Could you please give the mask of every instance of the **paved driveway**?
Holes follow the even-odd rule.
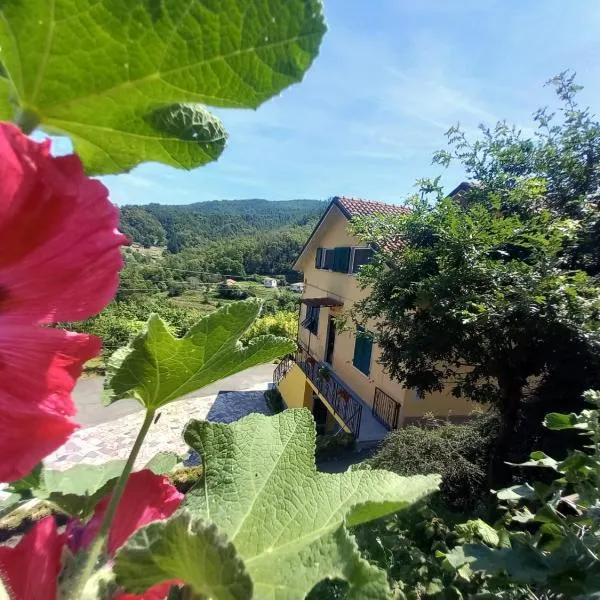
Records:
[[[264,400],[264,392],[272,380],[273,364],[267,364],[254,367],[200,389],[162,408],[150,429],[135,466],[140,468],[159,451],[170,451],[185,455],[188,449],[182,438],[183,427],[192,418],[223,422],[231,422],[253,412],[269,413]],[[80,463],[99,464],[119,458],[127,458],[144,417],[143,408],[135,400],[121,400],[106,408],[102,402],[102,377],[89,377],[80,380],[72,394],[77,408],[76,421],[83,426],[71,436],[66,444],[45,459],[45,464],[51,468],[63,470]]]
[[[109,406],[103,406],[102,393],[103,378],[98,376],[82,377],[78,382],[73,392],[73,397],[77,410],[76,421],[84,427],[89,427],[113,420],[143,410],[136,400],[121,400]],[[271,364],[266,364],[254,367],[209,385],[183,397],[184,399],[210,396],[222,391],[250,390],[272,381],[272,376],[275,365]]]

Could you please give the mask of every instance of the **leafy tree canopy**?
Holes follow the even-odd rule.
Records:
[[[502,121],[493,129],[482,128],[482,136],[472,143],[458,127],[449,131],[450,150],[436,153],[435,161],[445,165],[457,161],[466,171],[472,184],[460,186],[452,197],[446,197],[437,180],[420,180],[420,193],[411,198],[409,215],[355,221],[354,232],[377,244],[381,250],[373,264],[363,269],[359,280],[372,291],[357,309],[358,319],[378,318],[377,332],[383,363],[393,376],[408,386],[427,392],[451,386],[453,393],[497,406],[503,418],[495,464],[500,465],[517,439],[515,429],[528,411],[539,411],[529,422],[541,421],[539,414],[567,406],[586,389],[599,385],[600,361],[600,290],[597,285],[600,184],[600,122],[575,102],[578,89],[571,75],[563,74],[551,81],[563,105],[556,114],[544,109],[536,113],[537,134],[531,139]]]

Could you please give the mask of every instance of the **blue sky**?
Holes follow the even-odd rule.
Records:
[[[457,122],[475,134],[478,123],[492,124],[503,117],[525,128],[531,127],[531,115],[538,106],[554,103],[551,90],[543,87],[544,81],[568,67],[578,72],[578,82],[586,87],[580,99],[600,114],[600,1],[588,0],[324,0],[328,29],[319,55],[303,82],[290,88],[255,111],[217,110],[230,135],[228,146],[217,163],[189,172],[153,164],[139,166],[131,174],[104,178],[117,204],[158,202],[176,204],[218,199],[261,198],[276,200],[346,195],[399,203],[412,192],[415,178],[437,174],[441,168],[431,166],[432,152],[445,146],[444,131]],[[462,179],[460,170],[443,171],[445,185],[450,189]]]

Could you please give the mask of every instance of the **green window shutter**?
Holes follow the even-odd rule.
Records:
[[[333,271],[343,273],[347,273],[349,268],[349,264],[351,249],[350,247],[336,247],[334,251]]]
[[[373,343],[372,340],[362,327],[359,327],[356,334],[355,345],[353,360],[353,365],[366,375],[370,375],[370,368],[372,352],[372,347]]]
[[[318,307],[313,307],[313,327],[311,331],[314,335],[318,335],[319,322],[320,308]]]
[[[322,261],[323,249],[322,247],[318,247],[316,251],[315,262],[315,268],[320,269],[321,267]]]
[[[324,249],[324,269],[331,270],[332,270],[333,266],[334,254],[334,249]]]

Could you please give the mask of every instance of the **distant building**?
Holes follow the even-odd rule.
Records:
[[[289,287],[290,291],[298,293],[303,293],[304,289],[304,283],[302,282],[296,282],[298,283],[293,283],[289,285]]]
[[[298,349],[294,357],[283,360],[276,369],[274,380],[288,408],[307,407],[313,412],[318,431],[335,431],[340,428],[354,435],[358,443],[371,443],[382,439],[390,429],[397,429],[430,413],[443,418],[451,414],[453,418],[465,419],[475,406],[465,398],[456,398],[446,389],[420,396],[417,390],[406,388],[391,377],[380,362],[381,351],[371,333],[376,323],[372,320],[353,330],[348,327],[338,328],[338,320],[366,295],[355,277],[362,266],[371,262],[375,250],[349,231],[348,224],[354,217],[380,215],[393,217],[404,214],[407,209],[399,206],[336,196],[330,204],[293,265],[294,269],[304,274],[305,284],[292,284],[303,287],[298,335]],[[390,239],[389,244],[399,242]]]
[[[263,282],[265,288],[277,288],[277,283],[276,279],[272,278],[265,278]]]

